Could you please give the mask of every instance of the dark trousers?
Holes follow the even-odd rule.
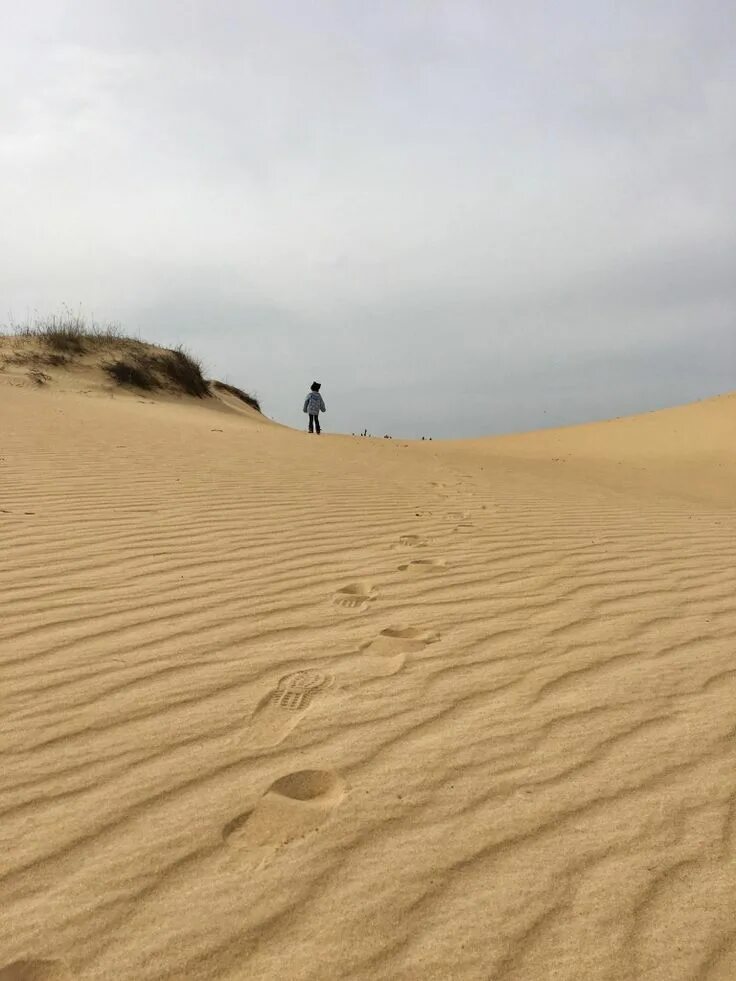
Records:
[[[311,433],[315,431],[318,435],[321,432],[318,415],[309,413],[309,432]]]

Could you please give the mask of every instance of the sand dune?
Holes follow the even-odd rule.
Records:
[[[0,674],[2,689],[0,812],[0,979],[182,979],[612,981],[736,978],[736,625],[736,395],[632,419],[491,440],[420,443],[303,435],[271,424],[250,410],[148,398],[113,398],[0,385],[3,436],[0,451]]]

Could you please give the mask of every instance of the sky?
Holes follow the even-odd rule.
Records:
[[[201,357],[209,374],[259,395],[266,414],[289,425],[303,426],[302,403],[312,380],[322,381],[329,430],[406,436],[464,437],[537,428],[635,413],[736,389],[736,4],[729,0],[384,0],[0,0],[0,322],[21,322],[71,309],[159,344],[185,346]]]

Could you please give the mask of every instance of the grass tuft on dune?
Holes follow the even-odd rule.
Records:
[[[125,334],[117,323],[100,324],[68,311],[62,315],[35,320],[22,325],[12,324],[0,334],[0,372],[24,368],[26,379],[38,387],[54,382],[54,376],[45,369],[60,369],[69,373],[82,368],[97,370],[109,381],[122,388],[189,396],[201,399],[213,397],[213,387],[233,395],[260,413],[259,401],[233,385],[205,379],[202,362],[181,345],[174,348],[163,348]]]

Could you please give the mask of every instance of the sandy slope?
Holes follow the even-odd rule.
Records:
[[[245,410],[238,416],[191,405],[20,389],[1,386],[0,507],[0,680],[2,695],[0,813],[0,979],[336,979],[539,979],[725,981],[736,978],[736,514],[734,510],[736,397],[596,426],[487,441],[423,444],[308,436],[271,425]]]

